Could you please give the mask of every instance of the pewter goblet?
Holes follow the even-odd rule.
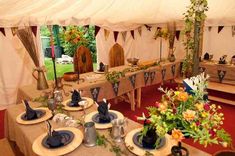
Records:
[[[56,103],[54,99],[55,98],[50,98],[52,99],[48,99],[47,103],[49,111],[50,109],[52,113],[52,119],[54,116],[54,111],[56,108]]]

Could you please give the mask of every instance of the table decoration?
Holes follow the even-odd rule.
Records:
[[[125,137],[126,133],[125,134],[125,129],[127,125],[127,120],[125,119],[115,119],[111,121],[112,125],[111,134],[111,136],[114,142],[122,142],[124,137]]]
[[[43,156],[61,156],[71,152],[77,148],[82,142],[83,138],[83,134],[82,133],[79,129],[71,127],[62,127],[64,128],[55,129],[55,131],[68,132],[68,131],[72,133],[73,133],[74,136],[71,142],[64,146],[59,147],[57,148],[49,149],[46,147],[44,147],[42,143],[44,138],[49,134],[47,133],[45,133],[39,136],[33,143],[32,148],[34,152],[38,155]]]
[[[203,72],[202,74],[197,76],[190,79],[191,85],[189,82],[185,91],[183,88],[179,88],[176,90],[169,90],[161,88],[158,89],[164,93],[162,97],[161,102],[156,102],[156,106],[147,107],[148,112],[150,116],[146,117],[143,113],[143,116],[138,118],[140,120],[144,120],[146,124],[145,123],[144,127],[141,132],[143,138],[150,130],[154,129],[156,134],[156,135],[160,136],[156,140],[155,144],[159,144],[160,138],[164,137],[167,133],[171,135],[171,137],[179,142],[186,137],[190,137],[197,141],[206,147],[210,144],[231,144],[231,138],[229,134],[221,127],[223,125],[224,115],[219,112],[222,106],[217,106],[214,104],[210,104],[210,103],[205,96],[207,93],[205,92],[207,85],[207,81],[210,76],[205,76]],[[188,86],[192,86],[191,90],[187,89]]]

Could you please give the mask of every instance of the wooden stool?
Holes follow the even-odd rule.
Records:
[[[5,156],[15,156],[15,155],[10,145],[8,140],[5,138],[3,139],[0,140],[0,145],[1,149],[0,147],[0,153],[1,153]]]

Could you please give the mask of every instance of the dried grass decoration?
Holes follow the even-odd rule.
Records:
[[[48,86],[44,73],[45,69],[44,68],[39,66],[39,58],[37,54],[37,48],[36,41],[35,41],[33,33],[30,27],[26,27],[22,29],[18,29],[16,33],[19,38],[24,46],[26,50],[30,56],[34,63],[34,65],[37,67],[33,70],[33,75],[34,77],[37,81],[37,89],[40,90],[47,89],[48,87]],[[38,72],[37,76],[34,74],[35,72],[36,71]]]

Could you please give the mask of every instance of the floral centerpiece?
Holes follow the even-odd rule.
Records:
[[[220,112],[221,106],[212,104],[205,98],[207,83],[209,76],[204,76],[206,75],[202,74],[194,78],[194,85],[198,89],[193,90],[189,93],[182,88],[178,88],[177,90],[159,88],[160,91],[164,93],[160,102],[156,102],[156,106],[148,107],[149,117],[142,116],[137,118],[140,120],[145,120],[145,124],[143,129],[141,135],[144,136],[149,132],[147,131],[154,129],[156,134],[160,137],[155,141],[156,146],[159,142],[160,138],[163,138],[167,133],[171,135],[174,140],[181,141],[186,137],[193,138],[195,142],[197,141],[206,147],[209,144],[221,144],[224,146],[230,145],[231,141],[230,135],[222,128],[224,117],[223,113]]]

